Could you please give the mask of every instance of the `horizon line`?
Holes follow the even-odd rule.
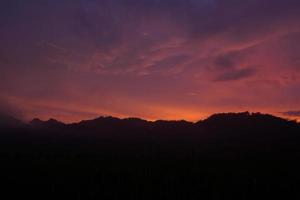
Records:
[[[36,117],[32,118],[32,119],[25,122],[26,121],[20,120],[26,123],[30,123],[34,120],[39,120],[43,122],[54,120],[60,123],[67,125],[75,124],[83,122],[95,120],[101,118],[112,118],[122,120],[133,119],[137,119],[142,120],[148,122],[166,121],[167,122],[177,122],[184,121],[190,123],[195,123],[206,120],[215,115],[224,114],[249,114],[250,116],[255,114],[268,115],[275,117],[276,117],[289,121],[293,121],[299,123],[300,121],[299,119],[293,119],[286,117],[282,117],[275,114],[266,113],[262,112],[256,112],[245,111],[241,112],[220,112],[214,113],[205,118],[192,121],[184,119],[173,119],[169,120],[165,119],[156,119],[154,120],[146,119],[139,117],[117,117],[110,115],[100,115],[97,117],[85,119],[83,119],[79,121],[69,122],[65,122],[62,120],[58,120],[55,118],[53,118],[51,117],[46,120],[41,120],[40,118]]]

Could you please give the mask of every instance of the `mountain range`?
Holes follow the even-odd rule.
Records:
[[[277,150],[298,149],[298,144],[300,144],[300,124],[295,121],[291,121],[267,114],[243,112],[241,113],[223,113],[215,114],[206,119],[197,122],[179,121],[167,121],[159,120],[154,122],[136,118],[131,118],[121,119],[113,117],[100,117],[95,119],[82,121],[77,123],[66,124],[53,119],[46,121],[35,119],[28,123],[23,123],[19,120],[9,117],[2,117],[0,125],[2,124],[2,137],[8,138],[12,141],[15,141],[26,143],[25,141],[40,141],[51,144],[62,143],[67,145],[72,142],[88,148],[92,146],[98,148],[109,145],[103,141],[109,141],[112,147],[118,144],[137,144],[141,146],[145,144],[159,144],[165,148],[172,146],[196,146],[204,151],[213,149],[222,153],[222,149],[230,149],[238,152],[254,150],[264,151]],[[297,151],[292,150],[294,154]],[[2,142],[6,141],[2,138]],[[19,138],[24,138],[20,141]]]
[[[102,117],[70,124],[66,124],[53,119],[46,121],[35,119],[28,123],[24,123],[17,119],[4,115],[0,116],[0,180],[3,193],[8,193],[12,199],[23,196],[47,199],[54,199],[58,196],[67,199],[121,199],[125,196],[131,199],[227,199],[231,199],[286,198],[287,194],[297,200],[300,195],[298,188],[300,180],[300,124],[267,114],[243,112],[244,113],[225,113],[215,114],[206,119],[197,122],[177,121],[166,121],[160,120],[152,122],[136,118],[121,119],[112,117]]]

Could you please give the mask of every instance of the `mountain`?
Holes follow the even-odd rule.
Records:
[[[8,191],[9,195],[35,196],[52,199],[62,195],[66,200],[70,198],[79,199],[120,199],[126,196],[132,199],[155,199],[160,196],[164,199],[257,199],[261,198],[268,199],[278,197],[286,198],[287,193],[298,199],[298,192],[300,177],[300,125],[294,121],[290,121],[266,114],[245,112],[241,113],[223,113],[215,114],[206,119],[194,123],[185,121],[168,121],[160,120],[152,122],[136,118],[121,119],[112,117],[101,117],[91,120],[82,121],[78,123],[66,124],[53,119],[46,121],[35,119],[28,124],[16,129],[8,125],[17,124],[21,121],[8,117],[1,117],[0,121],[7,126],[0,127],[0,176],[3,187],[1,191]],[[15,193],[16,189],[21,192]]]
[[[150,156],[158,155],[162,150],[164,155],[189,156],[192,149],[202,155],[212,155],[212,151],[217,156],[221,157],[229,155],[259,155],[258,152],[262,155],[266,153],[276,155],[280,154],[291,156],[300,153],[300,126],[296,121],[291,121],[267,114],[243,112],[241,113],[221,113],[215,114],[206,119],[194,123],[185,121],[168,121],[160,120],[152,122],[136,118],[131,118],[121,119],[113,117],[100,117],[95,119],[82,121],[77,123],[65,124],[54,119],[43,121],[36,119],[32,120],[28,125],[17,131],[7,128],[2,130],[8,133],[6,137],[11,141],[18,141],[22,137],[24,145],[29,141],[34,141],[52,146],[62,146],[62,148],[79,147],[82,152],[86,151],[92,153],[105,152],[112,148],[118,149],[117,153],[130,155],[127,150],[119,150],[122,146],[127,148],[129,144],[136,148],[134,152],[142,152]],[[20,124],[18,120],[7,118],[5,122]]]
[[[158,143],[162,142],[166,143],[179,145],[185,143],[198,144],[202,146],[213,143],[217,144],[216,148],[230,147],[235,148],[254,148],[261,149],[267,146],[279,146],[284,144],[286,146],[290,145],[296,141],[300,143],[300,125],[294,121],[287,120],[267,114],[243,112],[241,113],[223,113],[215,114],[204,120],[199,121],[195,123],[184,121],[166,121],[160,120],[152,122],[136,118],[121,119],[113,117],[101,117],[91,120],[82,121],[78,123],[66,124],[53,119],[46,121],[35,119],[30,122],[30,127],[37,132],[43,132],[43,135],[51,137],[60,138],[63,140],[71,140],[73,137],[82,142],[89,140],[94,142],[104,140],[130,142],[139,143],[146,143],[150,141]]]
[[[295,132],[295,129],[299,129],[299,124],[295,121],[291,121],[277,117],[268,114],[254,113],[245,112],[241,113],[225,113],[215,114],[204,120],[196,123],[196,126],[203,130],[201,131],[219,134],[223,134],[224,137],[240,136],[247,137],[245,136],[256,137],[259,139],[266,137],[274,137],[273,138],[280,136],[289,136],[289,132]]]
[[[253,136],[267,136],[265,135],[274,136],[280,134],[280,132],[288,132],[299,128],[300,125],[295,121],[291,121],[267,114],[243,112],[241,113],[221,113],[215,114],[204,120],[199,121],[195,123],[181,120],[182,121],[169,121],[159,120],[152,122],[137,118],[131,118],[121,119],[113,117],[100,117],[95,119],[82,121],[78,123],[65,124],[54,119],[51,119],[47,121],[42,121],[38,119],[35,119],[30,122],[31,127],[36,128],[55,129],[64,128],[64,130],[75,131],[79,132],[82,131],[100,135],[127,135],[132,133],[141,134],[153,134],[157,136],[162,135],[169,135],[182,137],[187,136],[195,136],[195,134],[199,137],[204,136],[202,137],[216,136],[222,134],[227,137],[249,134]],[[282,134],[281,135],[288,135],[288,133]]]
[[[278,117],[267,114],[244,112],[239,113],[222,113],[214,114],[204,120],[199,121],[195,123],[182,120],[178,121],[173,121],[159,120],[152,122],[137,118],[129,118],[121,119],[113,117],[100,117],[95,119],[89,120],[84,120],[80,122],[76,123],[66,124],[62,122],[58,121],[54,119],[50,119],[47,121],[43,121],[37,118],[33,119],[30,123],[30,125],[35,126],[45,126],[49,127],[53,126],[63,126],[74,127],[84,129],[97,129],[107,127],[118,127],[122,128],[131,127],[136,127],[145,128],[150,126],[160,128],[167,128],[165,127],[174,128],[187,127],[196,126],[200,127],[223,128],[246,127],[248,128],[260,126],[268,127],[275,126],[294,126],[299,125],[296,121],[292,121],[288,120]]]
[[[45,128],[53,128],[62,127],[66,125],[65,123],[64,125],[64,123],[54,119],[50,119],[46,121],[43,121],[37,118],[33,119],[33,120],[29,122],[29,126],[30,125],[34,127]]]

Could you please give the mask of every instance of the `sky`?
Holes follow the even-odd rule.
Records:
[[[73,122],[100,116],[131,117],[138,117],[150,120],[162,119],[171,120],[183,119],[193,121],[205,118],[214,113],[247,111],[268,113],[292,119],[300,119],[300,0],[108,0],[0,0],[0,111],[28,120],[37,117],[43,120],[53,118],[66,122]]]

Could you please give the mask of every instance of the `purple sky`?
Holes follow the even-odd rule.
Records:
[[[159,119],[175,119],[198,120],[216,112],[260,111],[295,119],[300,118],[300,0],[294,0],[110,0],[0,0],[0,110],[27,119],[38,117],[42,119],[55,118],[68,122],[105,115],[112,115],[118,117],[139,117],[152,120]]]

